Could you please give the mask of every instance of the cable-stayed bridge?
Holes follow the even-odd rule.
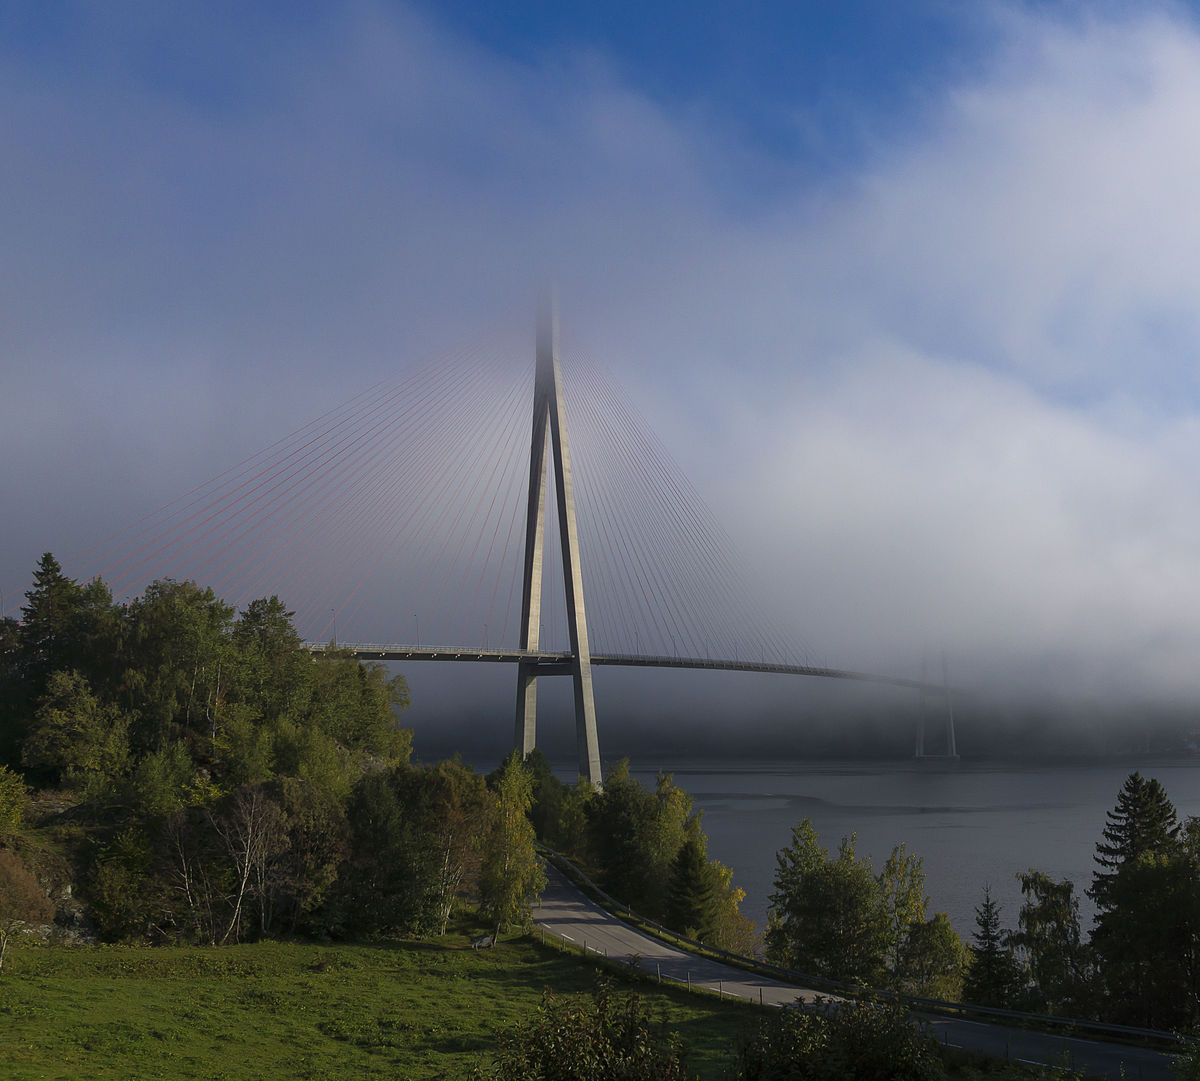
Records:
[[[504,663],[517,665],[516,746],[527,754],[536,743],[536,688],[541,676],[569,676],[573,683],[580,773],[598,784],[601,776],[591,668],[617,666],[757,672],[879,682],[950,697],[941,684],[830,667],[764,617],[732,545],[696,492],[626,397],[584,354],[570,354],[566,380],[555,313],[548,305],[539,317],[531,412],[528,359],[514,365],[514,352],[487,344],[444,357],[426,369],[364,392],[64,565],[79,578],[103,577],[116,597],[135,594],[156,578],[193,579],[239,607],[260,596],[276,595],[295,611],[295,626],[316,652],[333,643],[369,660]]]
[[[740,672],[818,677],[882,684],[940,694],[944,693],[946,687],[925,680],[813,665],[788,664],[658,655],[610,654],[594,654],[590,656],[592,666],[632,667]],[[548,666],[569,665],[573,655],[569,652],[490,649],[469,646],[435,647],[397,644],[357,643],[332,643],[326,644],[309,644],[308,649],[315,653],[348,648],[360,659],[387,662],[422,661],[460,661],[504,663],[535,663]]]

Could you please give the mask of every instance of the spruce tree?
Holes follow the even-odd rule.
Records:
[[[1096,870],[1088,896],[1096,903],[1098,911],[1097,924],[1102,925],[1105,914],[1112,908],[1113,895],[1122,867],[1134,864],[1142,855],[1173,856],[1181,850],[1180,829],[1175,809],[1157,779],[1146,780],[1135,770],[1126,780],[1118,796],[1115,808],[1106,814],[1107,824],[1103,831],[1103,841],[1097,844],[1095,860],[1102,870]]]
[[[1133,773],[1126,779],[1104,829],[1095,857],[1098,868],[1088,893],[1098,908],[1091,940],[1100,974],[1101,1012],[1107,1020],[1140,1026],[1181,1028],[1194,1022],[1197,1012],[1197,966],[1193,945],[1200,931],[1200,905],[1194,869],[1186,853],[1175,809],[1158,781]]]
[[[51,672],[80,667],[78,614],[83,592],[78,583],[65,575],[59,563],[49,551],[40,558],[32,587],[26,594],[26,604],[21,608],[20,645],[24,674],[34,697],[40,695]]]
[[[560,822],[566,787],[553,773],[549,762],[540,749],[535,748],[526,756],[525,765],[531,777],[533,802],[529,816],[534,826],[538,840],[554,848],[560,848],[562,844]]]
[[[1007,1008],[1016,1006],[1023,984],[1021,969],[1000,927],[1000,906],[991,898],[990,886],[985,885],[983,904],[975,908],[977,929],[973,934],[974,944],[971,948],[972,962],[963,986],[963,996],[965,1000],[987,1006]]]
[[[7,618],[0,619],[0,767],[10,766],[19,769],[21,744],[31,711],[22,673],[20,646],[19,625],[15,619]]]
[[[63,574],[61,566],[51,553],[47,552],[40,559],[18,623],[6,619],[0,643],[0,754],[0,761],[19,768],[21,744],[29,727],[38,701],[45,692],[48,679],[53,671],[83,668],[80,621],[77,617],[83,594],[78,584]]]
[[[712,883],[703,846],[696,839],[689,839],[681,847],[672,864],[666,907],[666,924],[674,929],[703,941],[710,937],[714,905]]]

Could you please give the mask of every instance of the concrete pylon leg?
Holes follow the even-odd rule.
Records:
[[[525,758],[529,755],[536,745],[536,665],[521,663],[518,667],[518,677],[516,707],[515,749]]]
[[[947,664],[945,654],[942,656],[942,671],[946,702],[946,734],[947,756],[957,758],[957,752],[953,710],[952,692],[949,682]]]
[[[539,314],[537,346],[522,605],[521,648],[532,651],[539,649],[542,572],[547,487],[548,451],[553,457],[555,476],[555,500],[562,555],[570,645],[580,774],[598,788],[602,783],[576,515],[558,348],[557,316],[552,301],[547,301]],[[536,698],[537,662],[521,662],[518,672],[515,746],[525,756],[536,746]]]

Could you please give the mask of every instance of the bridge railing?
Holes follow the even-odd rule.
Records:
[[[947,695],[957,692],[955,688],[908,678],[818,666],[747,660],[693,657],[683,655],[611,653],[595,652],[589,658],[593,666],[666,668],[756,673],[814,677],[888,685],[917,690],[933,695]],[[538,661],[548,664],[567,662],[574,656],[570,651],[546,649],[531,650],[463,644],[450,646],[394,643],[318,643],[304,642],[301,647],[314,654],[333,649],[346,650],[362,659],[399,661],[408,660],[451,660],[501,662]]]

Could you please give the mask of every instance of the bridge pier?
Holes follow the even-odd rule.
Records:
[[[518,666],[514,747],[525,757],[536,747],[536,682],[540,675],[570,674],[573,680],[579,772],[598,788],[602,785],[578,536],[558,346],[557,315],[552,297],[542,303],[538,319],[530,465],[522,596],[521,649],[535,651],[540,648],[541,603],[546,504],[549,494],[547,481],[548,457],[552,455],[555,475],[555,503],[562,555],[569,637],[570,659],[566,665],[523,661]]]
[[[942,665],[942,685],[941,692],[945,699],[944,749],[942,753],[928,753],[926,747],[926,716],[927,694],[929,686],[926,682],[926,664],[922,664],[922,673],[920,703],[916,739],[915,758],[919,761],[942,761],[950,763],[957,763],[959,759],[956,744],[952,695],[949,683],[946,662],[943,654]]]

